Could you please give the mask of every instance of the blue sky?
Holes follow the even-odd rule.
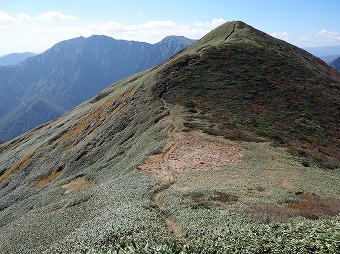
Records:
[[[88,37],[95,33],[110,36],[117,39],[144,41],[152,43],[158,42],[167,35],[182,35],[196,40],[225,21],[241,20],[256,28],[300,47],[340,45],[340,0],[201,0],[110,0],[0,0],[0,55],[16,52],[42,52],[60,41],[80,36]]]

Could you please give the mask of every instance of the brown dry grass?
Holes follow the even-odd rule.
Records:
[[[95,182],[92,180],[88,180],[84,178],[86,177],[81,176],[74,179],[70,182],[66,184],[59,186],[64,189],[66,189],[65,190],[64,194],[68,194],[74,192],[82,190],[89,188],[93,186]]]
[[[246,213],[251,215],[257,219],[264,221],[284,221],[291,217],[301,216],[310,219],[317,219],[321,216],[334,216],[340,214],[340,199],[332,197],[325,197],[308,194],[297,194],[301,201],[295,202],[287,202],[284,207],[278,207],[273,205],[269,205],[251,206],[245,209]]]
[[[229,204],[233,203],[239,199],[235,196],[228,193],[217,191],[196,191],[184,195],[183,198],[187,200],[183,201],[180,201],[179,204],[181,205],[193,207],[193,208],[198,207],[204,207],[209,208],[214,207],[218,207],[225,204]]]
[[[8,179],[19,171],[27,167],[30,163],[31,159],[35,154],[35,150],[31,150],[31,151],[27,153],[21,158],[12,165],[10,169],[5,172],[0,178],[0,184],[2,183]]]
[[[34,183],[34,187],[38,188],[42,188],[43,187],[54,180],[55,179],[63,172],[61,171],[52,171],[51,174],[41,179],[40,179]]]
[[[125,101],[134,94],[137,88],[133,87],[121,94],[118,94],[108,99],[100,105],[93,109],[84,117],[72,127],[68,131],[62,135],[59,140],[66,140],[73,141],[82,134],[86,132],[90,133],[95,127],[99,126],[102,121],[105,120],[108,115],[114,113],[112,112],[117,112],[122,109],[126,105],[123,103],[119,103],[115,108],[111,107],[120,100]],[[76,145],[72,141],[72,146]]]

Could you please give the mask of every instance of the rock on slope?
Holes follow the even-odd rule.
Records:
[[[185,165],[172,170],[172,163],[178,159],[185,164],[186,159],[180,155],[189,152],[183,145],[189,147],[193,157],[210,150],[213,155],[216,148],[225,158],[217,164],[213,156],[207,156],[206,162],[190,158],[191,170],[217,167],[213,173],[201,179],[199,174],[188,177],[190,185],[176,186],[175,193],[187,190],[199,182],[202,187],[208,184],[209,179],[225,172],[218,169],[220,164],[231,163],[237,172],[248,165],[246,161],[237,166],[240,159],[247,149],[243,147],[224,146],[225,141],[220,137],[217,145],[205,147],[216,135],[236,140],[269,141],[288,147],[299,155],[325,165],[339,163],[338,118],[340,74],[308,53],[284,42],[273,38],[241,22],[229,22],[219,27],[185,50],[164,63],[145,72],[137,74],[115,84],[57,119],[0,146],[0,246],[5,253],[27,253],[47,251],[77,252],[90,248],[99,248],[109,243],[113,244],[120,239],[157,242],[175,239],[170,230],[180,239],[186,238],[176,221],[166,216],[171,212],[180,222],[182,214],[197,214],[193,222],[202,215],[201,211],[182,207],[190,202],[179,203],[178,197],[167,202],[171,196],[161,196],[160,191],[168,188],[184,174]],[[278,170],[280,186],[279,192],[288,187],[286,195],[290,195],[306,183],[287,182],[285,169],[299,165],[292,159],[286,164],[274,154],[269,165],[275,165],[276,169],[266,169],[269,173]],[[158,185],[159,181],[141,172],[154,167],[164,169],[168,182]],[[212,200],[221,203],[238,200],[235,196],[209,190],[208,195],[219,195]],[[195,137],[181,144],[177,137],[185,132]],[[249,175],[264,169],[255,162],[249,166],[252,170]],[[207,140],[193,148],[189,145],[199,143],[202,139]],[[173,204],[173,210],[164,211],[169,204]],[[297,176],[297,171],[286,171]],[[274,188],[268,181],[268,189]],[[241,179],[236,175],[230,179]],[[269,192],[268,197],[277,195]],[[330,181],[336,177],[324,178]],[[214,216],[223,215],[219,211]],[[264,147],[254,144],[249,146]]]

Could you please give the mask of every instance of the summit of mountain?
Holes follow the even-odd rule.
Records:
[[[167,36],[159,42],[157,43],[167,43],[174,42],[174,44],[183,44],[189,46],[195,42],[197,40],[190,39],[183,36],[179,36],[172,35],[168,36]]]
[[[94,35],[88,38],[80,37],[60,42],[43,53],[28,59],[14,66],[6,66],[0,67],[0,83],[2,100],[0,104],[0,141],[7,141],[43,123],[50,121],[95,95],[109,85],[133,74],[155,66],[189,45],[191,40],[180,37],[175,37],[153,44],[143,42],[118,40],[106,36]],[[31,112],[27,106],[36,102],[39,112]],[[42,117],[33,117],[38,113]],[[45,102],[39,107],[38,102]],[[46,105],[49,110],[45,111]]]
[[[119,81],[60,117],[12,140],[0,145],[0,246],[3,253],[82,253],[124,252],[205,253],[221,253],[278,251],[283,253],[312,251],[329,252],[338,249],[337,230],[339,209],[340,178],[339,169],[339,98],[340,74],[322,61],[303,50],[268,35],[242,22],[226,22],[184,50],[157,66]]]
[[[164,98],[188,107],[198,112],[189,116],[186,125],[230,138],[256,140],[272,140],[275,144],[287,146],[295,153],[316,161],[321,164],[325,163],[331,165],[339,163],[339,143],[333,141],[338,139],[339,127],[338,119],[339,91],[340,75],[324,62],[305,51],[283,41],[274,38],[241,22],[236,23],[227,23],[214,30],[196,43],[191,46],[174,61],[178,64],[169,68],[165,73],[172,73],[171,77],[164,75],[166,87]]]

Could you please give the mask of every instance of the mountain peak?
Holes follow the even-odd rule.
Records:
[[[206,44],[214,44],[221,43],[226,41],[237,34],[245,36],[253,29],[248,25],[241,21],[232,21],[230,22],[226,22],[216,28],[210,32],[201,39],[198,42],[199,46],[202,46]]]
[[[174,242],[173,246],[202,253],[235,251],[247,246],[256,253],[263,250],[263,239],[269,235],[274,235],[267,248],[288,252],[293,249],[301,252],[311,248],[310,242],[316,239],[324,239],[312,250],[330,252],[338,247],[327,243],[335,242],[334,227],[339,219],[327,217],[339,214],[340,171],[320,169],[317,165],[334,168],[340,164],[339,124],[340,86],[340,74],[320,60],[305,51],[272,37],[241,22],[236,21],[223,24],[196,43],[160,65],[122,80],[55,120],[0,146],[0,246],[3,253],[50,253],[109,252],[130,250],[126,243],[141,244],[142,248],[165,242]],[[322,228],[312,238],[308,232],[314,228]],[[262,221],[273,221],[277,227],[270,227]],[[97,76],[102,67],[85,79]],[[307,225],[302,231],[298,228],[301,221]],[[87,60],[86,74],[93,68]],[[294,239],[288,247],[286,239]],[[305,220],[301,216],[319,220]],[[292,224],[291,216],[297,216]],[[66,91],[69,85],[59,91]],[[287,232],[287,225],[293,229]]]
[[[241,43],[249,43],[253,45],[258,45],[262,44],[263,46],[269,43],[274,44],[281,43],[282,41],[271,36],[247,24],[242,21],[229,21],[231,22],[226,22],[216,28],[207,34],[202,38],[195,44],[191,46],[191,49],[198,50],[206,46],[210,46],[219,44],[232,43],[240,44]]]
[[[275,38],[240,21],[234,21],[225,23],[209,33],[175,58],[164,74],[166,87],[164,97],[173,103],[185,106],[191,105],[192,111],[203,112],[202,116],[192,117],[186,126],[195,126],[195,128],[231,138],[235,138],[255,140],[260,137],[287,146],[297,154],[304,153],[307,158],[329,167],[339,164],[339,155],[334,143],[329,138],[337,133],[338,124],[332,119],[339,119],[339,113],[335,105],[339,105],[339,99],[336,93],[340,83],[340,75],[320,59],[301,49],[286,42]],[[210,128],[212,122],[216,122],[215,131]],[[215,116],[227,115],[223,121]],[[321,152],[311,149],[310,147],[320,147]],[[290,127],[285,126],[290,118]],[[167,73],[171,73],[171,77],[167,80]],[[328,123],[328,127],[324,129],[324,122]],[[249,131],[256,135],[249,137]],[[328,100],[321,99],[327,94]],[[307,122],[314,126],[307,127]],[[326,110],[330,115],[323,114]],[[286,128],[295,130],[289,132]],[[311,127],[314,131],[307,131]],[[315,142],[319,139],[321,143]],[[323,148],[319,146],[322,142]]]
[[[0,67],[0,85],[2,97],[0,104],[0,141],[6,141],[38,125],[51,120],[87,99],[91,98],[103,89],[123,78],[157,65],[192,43],[189,39],[185,40],[184,37],[169,39],[168,43],[151,44],[143,42],[119,40],[103,35],[93,35],[87,38],[80,37],[60,42],[41,54],[24,61],[17,66],[7,67]],[[35,107],[26,107],[34,102]],[[48,106],[44,102],[50,102]]]
[[[159,42],[157,43],[168,43],[183,44],[188,46],[192,44],[196,41],[191,39],[190,39],[183,36],[169,35],[171,36],[167,36]]]

